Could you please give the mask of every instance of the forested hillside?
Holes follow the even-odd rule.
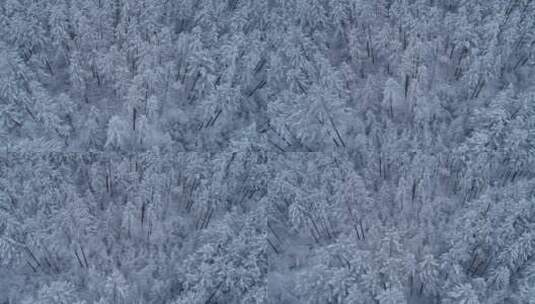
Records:
[[[535,0],[170,0],[0,0],[0,303],[87,304],[119,303],[222,304],[244,303],[319,304],[486,303],[531,304],[535,298]]]

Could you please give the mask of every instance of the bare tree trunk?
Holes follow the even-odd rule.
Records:
[[[80,246],[80,247],[82,254],[86,267],[87,268],[89,268],[86,256],[84,250],[82,246]]]
[[[84,266],[76,250],[73,250],[79,264],[81,268],[84,268]]]
[[[133,111],[132,122],[132,126],[134,132],[136,128],[136,122],[137,110],[134,106]]]

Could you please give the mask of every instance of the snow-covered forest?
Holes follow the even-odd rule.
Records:
[[[0,303],[5,304],[160,304],[530,304],[535,303],[535,0],[0,0]]]

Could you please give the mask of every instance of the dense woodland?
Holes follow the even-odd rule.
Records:
[[[368,304],[533,304],[535,300],[535,1],[527,0],[60,0],[0,0],[0,303],[79,304],[167,303],[172,304]]]

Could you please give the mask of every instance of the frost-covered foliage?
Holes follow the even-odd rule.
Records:
[[[168,155],[149,153],[118,157],[100,154],[31,153],[27,154],[12,153],[0,162],[0,184],[2,196],[0,200],[0,257],[2,274],[0,282],[2,300],[11,303],[96,303],[205,303],[210,301],[224,303],[264,303],[266,298],[267,255],[264,230],[265,224],[267,157],[259,153],[219,154],[183,153]]]
[[[332,303],[533,303],[535,295],[535,0],[268,0],[264,1],[216,0],[0,0],[0,303]]]

